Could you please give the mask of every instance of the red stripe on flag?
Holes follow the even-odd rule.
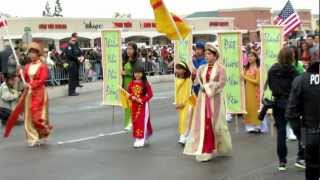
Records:
[[[293,14],[287,18],[283,23],[283,24],[287,24],[294,19],[298,19],[298,18],[296,14]]]
[[[273,19],[273,24],[277,24],[280,18],[279,17],[278,15],[277,17]]]
[[[287,29],[291,28],[291,26],[292,26],[298,22],[299,22],[300,25],[300,23],[298,19],[296,19],[291,22],[289,23],[291,24],[288,24],[285,26],[285,30],[289,30]]]
[[[159,8],[159,7],[163,6],[163,4],[162,0],[158,0],[156,3],[152,4],[152,8],[155,9]]]
[[[300,25],[300,23],[298,20],[293,22],[289,25],[291,26],[286,26],[284,32],[285,36],[286,35],[294,30],[296,30],[294,29]]]
[[[174,21],[177,22],[182,22],[182,19],[179,17],[175,15],[172,16]]]
[[[7,26],[7,21],[6,20],[2,21],[4,20],[0,20],[0,28],[3,27]]]
[[[285,36],[291,32],[296,28],[301,25],[299,24],[301,23],[297,24],[287,31],[284,32],[284,34]]]

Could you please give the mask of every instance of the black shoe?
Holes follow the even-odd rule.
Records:
[[[79,93],[72,93],[70,94],[68,95],[70,96],[79,96]]]
[[[79,84],[77,87],[81,88],[85,86]]]

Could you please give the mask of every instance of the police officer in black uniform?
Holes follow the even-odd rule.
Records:
[[[290,121],[292,126],[296,129],[300,129],[302,133],[302,142],[305,147],[306,173],[306,180],[320,180],[320,61],[318,60],[312,63],[309,67],[306,73],[302,75],[297,77],[293,82],[289,100],[287,107],[286,114],[286,118]],[[298,119],[302,119],[299,123]]]
[[[83,86],[79,84],[79,70],[80,62],[82,62],[84,60],[81,49],[79,47],[77,41],[77,33],[73,33],[69,42],[68,46],[66,50],[66,54],[69,64],[69,86],[68,90],[69,96],[77,96],[80,94],[76,93],[76,89],[77,87],[81,87]]]

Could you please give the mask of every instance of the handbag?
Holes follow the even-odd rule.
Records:
[[[275,105],[275,101],[274,101],[272,96],[269,95],[268,97],[264,96],[268,93],[266,93],[269,88],[268,89],[267,80],[266,83],[264,87],[264,91],[262,97],[263,97],[262,102],[262,107],[259,113],[258,118],[259,120],[263,121],[264,118],[268,110],[273,108]]]

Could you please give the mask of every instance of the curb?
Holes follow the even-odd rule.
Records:
[[[57,98],[66,97],[68,94],[68,85],[62,85],[64,86],[52,87],[47,87],[47,91],[49,96],[49,99],[53,99]],[[98,81],[94,82],[91,82],[82,84],[85,86],[83,88],[79,88],[76,90],[80,93],[87,93],[102,90],[102,81]],[[160,76],[149,76],[148,79],[149,82],[155,84],[165,82],[173,82],[174,80],[174,75],[162,75]]]

